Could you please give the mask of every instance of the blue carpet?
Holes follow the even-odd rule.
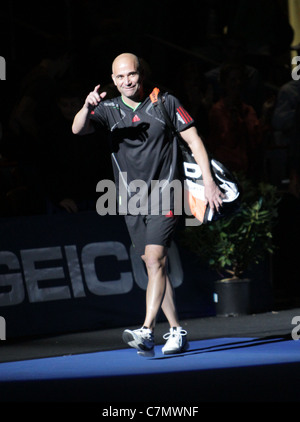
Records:
[[[139,357],[134,349],[126,349],[70,355],[10,362],[0,363],[0,402],[18,401],[25,402],[39,401],[46,402],[141,402],[171,402],[238,401],[299,401],[298,387],[300,380],[300,341],[295,341],[288,337],[270,337],[268,338],[222,338],[192,341],[188,350],[182,354],[165,356],[161,352],[161,345],[155,347],[155,356],[151,358]]]
[[[83,354],[62,356],[5,363],[0,364],[0,381],[18,381],[83,378],[106,377],[130,375],[138,375],[184,371],[190,371],[239,367],[300,362],[300,343],[292,340],[287,341],[283,338],[270,339],[228,338],[192,341],[188,350],[183,354],[164,356],[161,351],[161,346],[155,346],[155,356],[151,358],[139,357],[134,349],[126,349]]]

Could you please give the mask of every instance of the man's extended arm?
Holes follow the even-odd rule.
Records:
[[[86,98],[84,105],[76,115],[73,122],[72,129],[73,134],[83,135],[95,132],[94,131],[94,127],[90,120],[90,113],[93,108],[99,104],[102,99],[106,96],[106,92],[98,93],[100,86],[101,85],[97,85],[94,89]]]

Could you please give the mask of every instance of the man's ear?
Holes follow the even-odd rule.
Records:
[[[117,86],[116,79],[113,73],[111,76],[115,86]]]

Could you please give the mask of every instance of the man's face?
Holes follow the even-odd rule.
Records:
[[[136,101],[140,101],[142,94],[142,79],[140,73],[138,69],[138,64],[133,58],[129,57],[123,57],[115,62],[113,67],[113,71],[112,78],[118,90],[122,96],[131,100]]]

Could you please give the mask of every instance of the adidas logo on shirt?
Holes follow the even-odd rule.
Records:
[[[136,122],[140,121],[140,119],[136,113],[132,120],[132,122]]]

